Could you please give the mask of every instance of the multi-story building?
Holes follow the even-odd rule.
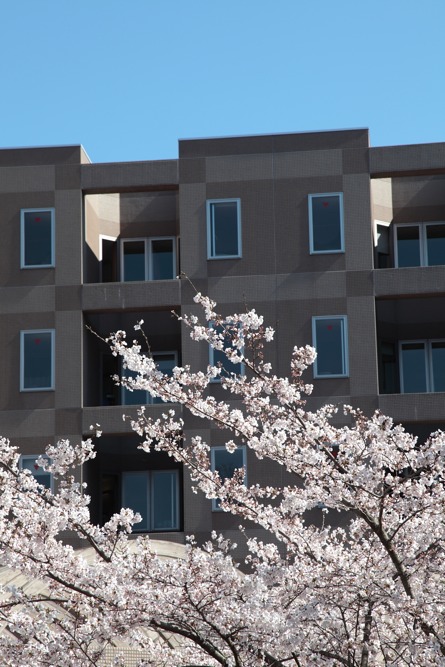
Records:
[[[90,424],[100,424],[103,434],[97,443],[98,457],[82,471],[92,497],[92,517],[100,523],[122,504],[138,509],[144,518],[138,529],[181,542],[188,532],[201,538],[212,529],[230,531],[238,522],[192,491],[183,471],[165,455],[141,453],[124,414],[135,414],[136,406],[146,402],[149,414],[158,415],[166,408],[140,391],[132,393],[114,384],[113,375],[120,372],[117,360],[91,329],[102,337],[124,328],[134,337],[133,325],[142,318],[153,355],[165,371],[179,363],[204,369],[209,361],[207,345],[193,343],[170,311],[195,312],[191,284],[176,277],[181,271],[219,303],[222,314],[253,306],[278,333],[270,355],[277,373],[287,375],[292,346],[313,342],[319,357],[307,380],[315,384],[309,407],[329,402],[354,404],[368,413],[380,408],[421,438],[445,423],[445,144],[369,148],[367,130],[342,131],[179,141],[179,159],[152,162],[93,164],[80,146],[0,150],[0,336],[3,352],[0,394],[0,432],[20,446],[23,465],[33,470],[46,485],[53,481],[33,466],[46,444],[64,436],[75,441],[90,434]],[[213,444],[213,463],[220,471],[245,462],[249,482],[264,481],[282,473],[263,466],[242,449],[228,463],[221,431],[185,414],[185,434],[199,433]],[[223,396],[217,382],[211,390]]]

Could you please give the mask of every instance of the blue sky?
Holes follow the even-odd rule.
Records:
[[[185,138],[369,127],[372,146],[445,141],[445,2],[441,0],[335,0],[107,0],[2,0],[0,7],[0,147],[31,146],[82,143],[94,162],[177,158],[177,139]]]

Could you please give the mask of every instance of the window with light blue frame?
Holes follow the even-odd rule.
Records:
[[[430,266],[441,265],[445,265],[445,222],[430,222],[432,223],[400,224],[394,226],[395,266],[400,268],[407,267]]]
[[[320,316],[312,318],[312,329],[313,345],[317,352],[317,356],[314,366],[314,378],[334,378],[347,377],[349,373],[348,360],[347,316]]]
[[[37,209],[21,209],[21,268],[43,268],[54,267],[55,263],[55,213],[53,208]]]
[[[218,199],[216,200],[208,200],[206,205],[207,221],[207,245],[208,259],[216,259],[237,258],[241,257],[242,252],[241,243],[241,204],[240,199]]]
[[[222,481],[232,478],[236,470],[240,469],[244,469],[244,484],[247,483],[246,456],[246,448],[242,446],[237,447],[234,452],[229,452],[225,446],[216,446],[211,448],[211,467],[213,471],[218,473]],[[219,499],[212,499],[212,511],[221,511]]]
[[[424,340],[400,341],[399,348],[400,388],[402,393],[445,392],[445,340],[438,340]]]
[[[244,375],[245,369],[244,364],[240,362],[235,363],[231,361],[223,350],[216,349],[209,344],[209,366],[221,366],[221,375],[211,380],[214,382],[220,382],[221,377],[233,375]],[[232,339],[228,331],[224,336],[223,344],[224,348],[233,348]],[[223,333],[224,327],[222,326],[217,328],[218,333]]]
[[[308,198],[309,214],[309,222],[310,254],[316,254],[340,253],[344,251],[344,230],[343,197],[343,193],[328,193],[324,194],[310,194]]]
[[[53,390],[55,386],[55,351],[54,346],[55,334],[54,330],[48,329],[44,330],[32,330],[20,332],[20,391],[36,391]]]
[[[133,471],[123,472],[121,477],[122,491],[122,505],[140,514],[142,519],[140,523],[134,525],[135,532],[146,531],[170,531],[179,530],[179,470],[151,470],[149,471]]]
[[[29,471],[40,485],[41,484],[44,488],[51,490],[53,489],[53,478],[51,473],[47,471],[36,462],[41,457],[38,455],[21,455],[19,463],[20,469]],[[42,458],[49,462],[48,458],[45,456]]]
[[[122,385],[121,389],[122,405],[129,405],[159,404],[164,402],[161,398],[152,396],[146,391],[142,389],[135,389],[132,391]],[[168,351],[164,352],[153,352],[152,356],[159,370],[169,376],[172,375],[174,367],[177,366],[177,355],[176,351]],[[128,369],[122,369],[122,375],[129,378],[137,378],[137,373]]]
[[[121,243],[121,279],[125,282],[166,280],[170,280],[176,277],[176,239],[173,237],[155,237],[157,238],[123,239]]]

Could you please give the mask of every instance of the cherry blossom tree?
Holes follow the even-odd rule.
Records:
[[[124,508],[101,527],[91,524],[85,488],[74,480],[73,470],[95,456],[91,440],[74,446],[64,441],[47,449],[48,459],[40,462],[59,479],[56,493],[42,488],[29,473],[18,468],[18,451],[3,439],[0,454],[0,548],[2,565],[20,572],[27,582],[43,581],[43,587],[6,584],[0,598],[0,657],[3,665],[125,665],[123,645],[140,649],[140,665],[159,667],[348,667],[445,665],[445,557],[444,553],[445,481],[445,436],[438,431],[422,444],[379,412],[368,418],[356,409],[327,406],[311,413],[304,404],[312,388],[302,376],[316,355],[311,347],[293,349],[288,378],[276,377],[267,359],[267,344],[273,340],[273,332],[254,311],[222,318],[211,300],[198,294],[194,299],[202,308],[203,317],[183,316],[193,340],[207,342],[235,364],[244,364],[245,374],[230,374],[220,364],[195,373],[190,367],[175,368],[171,376],[163,374],[139,343],[127,343],[124,332],[116,332],[108,342],[132,375],[121,380],[129,389],[143,389],[169,403],[161,419],[153,420],[143,407],[132,424],[148,457],[153,450],[164,451],[188,468],[195,490],[219,501],[222,509],[261,528],[271,539],[261,541],[239,532],[249,556],[239,565],[233,557],[233,545],[217,534],[201,547],[191,537],[181,559],[160,558],[149,537],[131,537],[133,525],[141,518]],[[245,485],[243,469],[224,480],[211,468],[210,445],[198,436],[185,438],[183,421],[175,415],[173,403],[224,430],[228,453],[242,445],[249,447],[258,458],[284,466],[292,482],[284,487]],[[66,530],[76,533],[89,546],[88,553],[74,550],[59,538]],[[208,385],[217,377],[229,400],[218,401]],[[325,519],[316,527],[308,518],[308,511],[316,509]],[[341,512],[343,527],[332,527],[328,520],[332,512]],[[114,658],[107,659],[109,647],[115,647]]]

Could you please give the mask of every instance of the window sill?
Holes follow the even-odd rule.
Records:
[[[318,251],[312,250],[310,251],[310,255],[318,255],[337,254],[345,254],[345,250],[343,249],[336,249],[334,250],[328,250]]]

